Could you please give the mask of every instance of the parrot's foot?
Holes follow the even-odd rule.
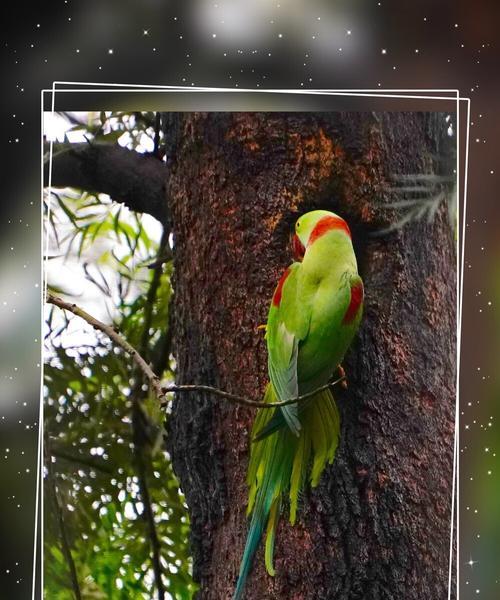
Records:
[[[337,369],[339,378],[343,378],[340,384],[343,389],[347,389],[348,388],[348,384],[346,376],[346,373],[343,367],[339,364]]]
[[[264,330],[265,333],[267,329],[267,324],[261,324],[256,327],[256,330]]]

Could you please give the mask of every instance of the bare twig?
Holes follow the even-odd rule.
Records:
[[[266,403],[262,401],[257,401],[221,390],[211,386],[200,384],[190,384],[178,385],[174,384],[162,386],[159,378],[154,372],[146,361],[131,344],[124,339],[114,328],[99,321],[74,304],[65,301],[48,293],[47,301],[84,319],[94,328],[103,332],[118,346],[128,353],[147,378],[158,399],[162,401],[162,407],[171,401],[164,398],[166,394],[174,392],[206,392],[223,398],[230,402],[258,408],[269,408],[285,406],[301,402],[313,396],[317,393],[331,388],[344,380],[345,376],[339,378],[303,395],[284,401]]]
[[[271,402],[255,401],[242,396],[230,393],[208,385],[191,384],[179,385],[172,384],[161,388],[164,394],[175,392],[206,392],[224,398],[230,402],[258,408],[269,408],[285,406],[301,402],[315,395],[319,392],[332,388],[346,378],[345,375],[312,391],[294,398],[285,401]],[[162,406],[168,405],[169,400],[162,401]]]
[[[105,324],[93,317],[75,304],[67,302],[51,294],[47,294],[47,302],[55,305],[78,316],[83,319],[95,329],[103,332],[118,346],[122,348],[127,354],[129,354],[137,365],[145,375],[158,398],[162,398],[164,394],[159,377],[154,373],[149,365],[133,346],[128,342],[117,332],[113,326]]]

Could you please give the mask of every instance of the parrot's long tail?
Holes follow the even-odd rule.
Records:
[[[309,402],[300,415],[302,426],[299,437],[293,434],[288,427],[284,425],[262,439],[252,444],[247,480],[249,487],[249,498],[247,514],[252,515],[236,589],[232,600],[240,600],[243,596],[244,586],[263,533],[266,528],[265,564],[269,574],[274,575],[273,559],[275,535],[280,515],[283,493],[289,488],[290,506],[290,523],[295,524],[299,494],[306,480],[310,461],[312,461],[310,480],[313,487],[318,483],[321,474],[327,462],[332,462],[337,448],[340,428],[339,414],[330,391],[326,390],[314,396],[314,402]],[[252,431],[252,439],[256,438],[261,430],[267,426],[273,415],[275,409],[259,409]],[[277,402],[277,396],[272,385],[268,384],[264,398],[265,402]]]

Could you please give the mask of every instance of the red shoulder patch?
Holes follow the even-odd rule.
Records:
[[[308,242],[308,246],[315,242],[316,240],[329,231],[336,230],[344,230],[351,238],[351,233],[346,221],[341,218],[337,216],[326,216],[320,219],[312,231],[309,238]]]
[[[275,306],[279,306],[281,301],[282,296],[282,292],[284,284],[291,271],[289,266],[284,272],[279,281],[273,296],[272,303]]]
[[[343,319],[343,324],[349,324],[353,321],[357,314],[364,297],[364,290],[362,282],[358,282],[353,286],[351,288],[351,297],[350,302]]]

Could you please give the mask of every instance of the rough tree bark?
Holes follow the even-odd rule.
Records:
[[[416,222],[385,236],[372,235],[396,220],[388,190],[391,173],[433,173],[433,158],[442,153],[443,116],[429,113],[322,113],[318,114],[192,113],[168,117],[170,176],[167,185],[175,239],[175,306],[174,335],[178,383],[205,383],[255,398],[261,395],[268,377],[264,337],[255,327],[265,322],[269,303],[277,279],[290,260],[289,233],[297,216],[313,208],[333,209],[349,221],[367,296],[362,328],[346,359],[349,390],[335,392],[342,416],[341,442],[334,465],[326,470],[317,490],[305,492],[298,524],[292,528],[283,516],[277,533],[275,578],[266,575],[260,549],[247,588],[247,599],[442,599],[447,598],[455,392],[455,253],[453,235],[445,208],[441,207],[432,223]],[[199,598],[221,600],[232,596],[247,531],[245,478],[253,410],[224,403],[202,395],[177,398],[169,422],[169,449],[190,509],[195,578],[201,583]]]

